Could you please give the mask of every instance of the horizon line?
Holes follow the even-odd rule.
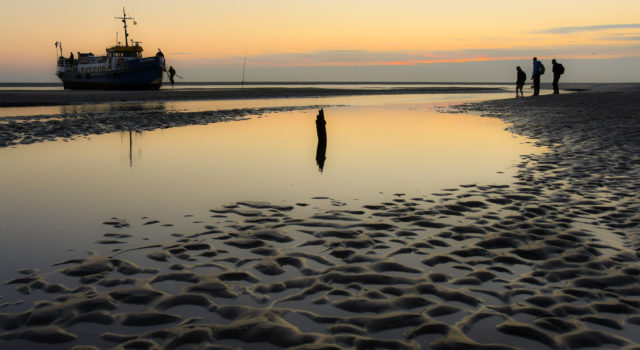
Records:
[[[375,84],[398,85],[449,85],[453,84],[458,85],[513,85],[514,81],[498,82],[468,81],[425,81],[421,82],[411,81],[258,81],[246,82],[245,80],[244,85],[368,85]],[[0,81],[0,87],[8,87],[47,86],[62,87],[62,82],[4,82]],[[241,85],[241,81],[189,81],[187,82],[175,82],[175,85]],[[620,82],[566,82],[565,84],[577,85],[586,84],[592,85],[619,84],[640,84],[640,82],[618,81]],[[541,84],[547,84],[546,81]],[[164,85],[169,83],[163,82]]]

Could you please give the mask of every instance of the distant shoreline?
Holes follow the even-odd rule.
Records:
[[[282,87],[199,89],[166,89],[145,91],[61,90],[0,90],[0,107],[16,107],[87,104],[92,103],[127,102],[136,101],[146,102],[157,101],[196,100],[251,99],[286,98],[297,98],[368,95],[455,93],[488,93],[505,92],[502,88],[484,87],[467,87],[436,86],[432,87],[410,87],[387,89],[322,88],[310,87]]]
[[[512,82],[427,82],[377,81],[289,81],[256,81],[252,82],[244,82],[245,86],[266,85],[500,85],[511,84]],[[0,87],[25,86],[35,86],[58,87],[62,87],[62,83],[58,82],[0,82]],[[175,85],[179,86],[184,85],[240,85],[243,83],[235,81],[176,81]],[[169,83],[163,83],[165,88],[169,87]]]
[[[164,87],[160,90],[146,91],[114,91],[98,90],[94,91],[72,90],[63,90],[60,83],[0,83],[0,107],[26,107],[128,102],[155,102],[197,100],[265,99],[278,98],[302,98],[368,95],[467,93],[511,93],[510,83],[435,82],[431,83],[407,82],[248,82],[243,89],[238,82],[176,82],[177,88]],[[636,83],[563,83],[560,87],[562,91],[582,92],[587,91],[608,91],[624,89],[637,89],[640,84]],[[551,88],[551,83],[542,83],[542,89]],[[372,87],[372,85],[388,86],[382,88]]]

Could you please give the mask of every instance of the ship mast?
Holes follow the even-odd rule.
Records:
[[[126,20],[133,20],[134,18],[126,16],[125,8],[123,6],[123,17],[115,17],[115,19],[121,19],[124,25],[125,37],[125,46],[128,46],[128,38],[127,25]]]

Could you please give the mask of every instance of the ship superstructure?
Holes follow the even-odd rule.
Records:
[[[121,19],[124,25],[125,37],[125,45],[118,44],[106,49],[106,55],[96,56],[92,53],[85,53],[79,52],[76,58],[72,54],[68,57],[59,56],[56,75],[62,80],[65,89],[159,89],[162,84],[165,67],[165,57],[160,53],[150,57],[142,57],[143,49],[139,42],[129,41],[127,27],[127,20],[134,20],[127,16],[123,7],[123,17],[115,17]]]

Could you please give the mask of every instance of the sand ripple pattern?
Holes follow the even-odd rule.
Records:
[[[523,158],[515,185],[468,184],[415,198],[396,193],[390,201],[354,207],[322,196],[286,206],[257,202],[239,202],[210,210],[210,217],[192,219],[202,227],[197,231],[176,228],[175,240],[159,243],[139,240],[134,231],[142,225],[163,225],[159,221],[105,219],[105,227],[118,232],[105,235],[90,255],[56,264],[56,272],[47,275],[31,269],[19,270],[19,276],[8,282],[25,295],[24,310],[0,313],[1,338],[5,346],[46,348],[60,344],[60,348],[181,349],[196,347],[203,349],[509,349],[640,348],[639,179],[640,170],[639,123],[635,109],[636,96],[582,94],[555,100],[548,98],[487,103],[463,107],[509,118],[515,130],[536,137],[552,151]],[[602,116],[597,104],[617,99],[612,112]],[[5,300],[4,310],[17,308],[14,301]],[[596,107],[579,107],[595,100]]]

